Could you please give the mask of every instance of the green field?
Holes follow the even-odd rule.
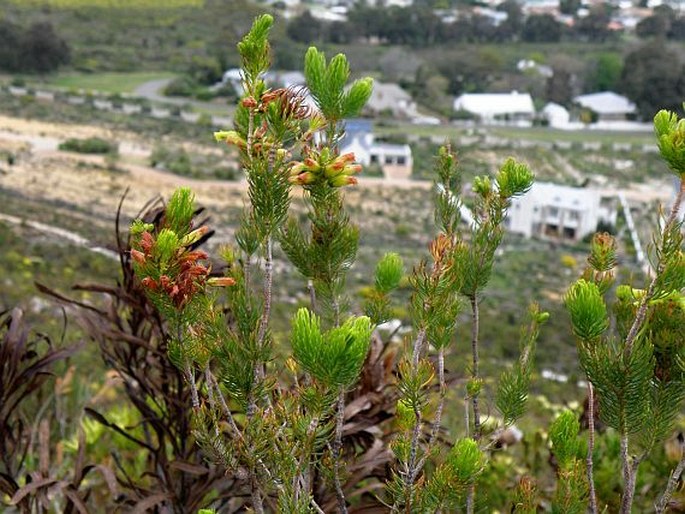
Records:
[[[479,131],[485,130],[493,136],[516,141],[523,140],[528,141],[586,143],[652,145],[656,144],[652,131],[640,132],[611,132],[591,130],[557,130],[546,127],[486,127],[481,126],[465,127],[446,125],[435,126],[425,125],[416,125],[405,123],[396,124],[376,124],[375,131],[381,137],[392,137],[410,135],[428,138],[433,137],[453,138],[472,135],[474,130]]]
[[[56,8],[67,8],[94,7],[110,9],[154,8],[202,7],[204,4],[204,0],[9,0],[13,3],[24,6],[36,6],[41,7],[46,6]]]
[[[69,73],[59,74],[48,79],[47,83],[52,86],[68,89],[79,89],[111,93],[131,93],[140,85],[153,80],[173,78],[175,75],[170,72],[102,72],[100,73]]]

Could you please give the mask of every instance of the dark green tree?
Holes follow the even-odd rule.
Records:
[[[0,20],[0,68],[9,71],[14,71],[18,70],[19,64],[19,55],[18,50],[21,38],[21,29],[15,24],[4,20]]]
[[[56,33],[51,23],[46,22],[32,24],[22,35],[20,39],[18,53],[19,51],[18,70],[41,73],[47,73],[55,70],[70,61],[70,51],[66,41]]]
[[[295,41],[308,44],[320,41],[322,37],[323,31],[322,22],[312,16],[312,14],[307,10],[302,14],[292,19],[288,25],[287,29],[287,33],[290,38]]]
[[[611,17],[611,8],[606,4],[599,4],[591,8],[590,13],[586,17],[579,19],[575,26],[576,37],[584,41],[597,42],[604,42],[614,37],[615,33],[608,28]]]
[[[666,37],[671,30],[672,18],[672,14],[670,15],[659,13],[661,14],[655,14],[640,21],[636,27],[636,33],[640,38],[659,37]]]
[[[667,108],[674,111],[680,111],[685,93],[685,79],[683,75],[685,68],[679,55],[676,51],[671,49],[661,40],[655,40],[628,54],[625,59],[620,82],[622,91],[637,105],[640,114],[644,119],[649,119],[661,108]]]
[[[575,15],[581,5],[581,0],[560,0],[560,13],[570,15]]]
[[[586,79],[585,88],[588,92],[605,91],[611,91],[616,90],[619,85],[623,68],[623,62],[621,58],[618,54],[610,53],[604,53],[599,55],[591,66]]]
[[[522,31],[522,39],[527,42],[546,43],[551,43],[560,41],[562,33],[562,27],[560,23],[556,21],[552,15],[548,14],[532,15],[527,18]]]

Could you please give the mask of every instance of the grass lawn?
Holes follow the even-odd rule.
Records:
[[[47,80],[47,84],[58,87],[68,89],[80,89],[105,92],[108,93],[132,93],[137,87],[146,82],[154,80],[172,78],[176,75],[171,72],[99,72],[97,73],[67,73],[55,75]]]
[[[379,135],[395,136],[400,135],[417,135],[421,137],[428,137],[437,136],[454,138],[472,133],[474,129],[480,132],[485,131],[493,136],[513,140],[541,141],[546,142],[575,142],[579,143],[588,142],[632,144],[655,144],[653,132],[631,132],[584,130],[571,131],[557,130],[546,127],[533,127],[529,128],[513,127],[498,127],[476,126],[472,128],[447,125],[434,126],[420,125],[414,125],[406,123],[390,124],[383,125],[377,123],[374,130]]]
[[[565,142],[587,142],[610,143],[633,144],[655,144],[655,139],[652,131],[638,132],[633,132],[586,130],[557,130],[546,127],[519,128],[515,127],[497,127],[489,129],[493,135],[510,139],[515,139],[534,140],[552,142],[558,141]]]

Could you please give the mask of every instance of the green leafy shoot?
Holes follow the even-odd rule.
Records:
[[[591,342],[596,340],[603,335],[609,326],[609,321],[606,307],[600,291],[596,284],[580,279],[571,287],[564,298],[566,307],[570,315],[574,334],[583,341]]]

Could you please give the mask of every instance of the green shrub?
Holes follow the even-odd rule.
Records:
[[[118,145],[104,139],[96,137],[91,137],[83,139],[71,138],[61,143],[58,147],[60,150],[88,154],[114,154],[118,153]]]

